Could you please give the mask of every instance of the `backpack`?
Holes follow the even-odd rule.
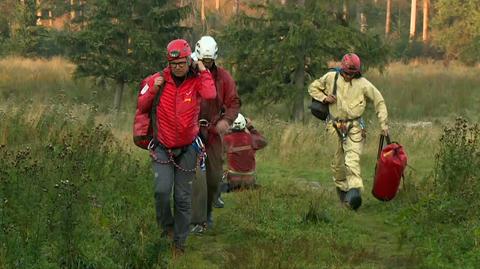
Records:
[[[158,132],[158,128],[156,120],[156,107],[158,104],[162,93],[164,89],[164,83],[158,91],[154,97],[151,110],[148,112],[142,112],[139,108],[139,103],[137,99],[137,106],[135,115],[133,123],[133,140],[135,145],[143,149],[149,149],[149,145],[152,139],[156,138]],[[149,89],[154,87],[154,82],[157,77],[162,76],[158,72],[152,75],[151,75],[146,78],[140,83],[139,92],[138,96],[145,94]]]
[[[326,120],[329,114],[329,105],[312,98],[312,101],[309,107],[311,111],[312,114],[317,118],[321,120]],[[332,71],[336,72],[334,82],[333,89],[333,93],[334,97],[336,95],[337,87],[337,82],[340,71],[340,69],[338,68],[333,68],[329,70]]]

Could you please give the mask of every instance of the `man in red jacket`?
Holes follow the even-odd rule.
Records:
[[[235,83],[228,71],[216,65],[215,61],[217,57],[218,47],[216,41],[210,36],[204,36],[196,43],[195,53],[198,58],[202,60],[205,65],[211,72],[215,81],[217,95],[216,99],[206,100],[202,100],[200,116],[200,122],[202,126],[201,133],[206,145],[207,159],[206,166],[207,188],[207,221],[210,226],[213,224],[212,211],[212,205],[215,200],[221,178],[223,174],[223,154],[222,137],[228,130],[233,122],[236,118],[240,108],[240,100],[237,92]]]
[[[211,99],[215,100],[216,94],[214,81],[210,72],[201,61],[192,62],[190,45],[184,39],[178,39],[170,42],[167,47],[167,57],[169,66],[162,71],[160,76],[155,77],[153,88],[142,89],[138,102],[138,109],[149,111],[153,109],[156,113],[154,120],[157,130],[149,147],[153,162],[155,202],[157,221],[162,230],[162,235],[167,236],[173,234],[173,250],[175,255],[184,253],[185,244],[189,229],[191,214],[191,206],[192,180],[194,179],[198,153],[195,147],[195,143],[199,129],[198,119],[200,110],[200,104],[203,99]],[[174,191],[174,216],[172,216],[170,201],[172,186]],[[161,90],[159,102],[154,104],[155,95]],[[194,70],[193,65],[198,65],[198,71]]]
[[[231,128],[232,132],[224,136],[224,149],[227,155],[227,164],[228,168],[226,176],[228,183],[228,191],[229,191],[241,188],[249,188],[254,187],[256,179],[256,169],[255,152],[260,149],[264,148],[267,144],[266,139],[255,129],[250,120],[246,119],[242,114],[238,114],[237,118],[234,122]]]

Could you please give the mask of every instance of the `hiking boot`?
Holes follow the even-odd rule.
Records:
[[[173,240],[174,234],[174,230],[172,226],[168,226],[161,234],[161,237],[167,238],[171,240]]]
[[[219,196],[213,203],[213,207],[218,208],[224,208],[224,203],[223,199]]]
[[[360,190],[357,188],[352,188],[346,193],[345,198],[345,202],[350,209],[356,210],[360,207],[362,203],[362,199],[360,194]]]
[[[223,182],[221,184],[220,182],[219,189],[220,193],[228,193],[230,191],[230,187],[229,183]]]
[[[191,233],[194,234],[200,235],[204,233],[205,231],[206,233],[207,227],[207,223],[202,223],[204,224],[197,224],[191,229]]]
[[[207,213],[207,228],[210,229],[213,227],[213,215],[211,211]]]
[[[337,194],[341,203],[344,203],[345,201],[345,197],[347,193],[347,192],[340,189],[341,188],[336,187]]]
[[[182,247],[180,247],[175,244],[173,244],[172,249],[172,258],[175,259],[176,259],[184,255],[185,253],[185,249]]]

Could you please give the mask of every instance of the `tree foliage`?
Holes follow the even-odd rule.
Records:
[[[480,60],[480,28],[480,0],[464,0],[460,1],[454,0],[439,0],[434,3],[436,14],[433,20],[434,34],[434,40],[435,44],[444,50],[449,58],[454,59],[459,59],[465,63],[472,64]]]
[[[57,12],[52,13],[52,18],[54,18],[54,14],[65,12],[65,1],[55,0],[42,1],[40,5],[36,0],[26,0],[22,2],[11,0],[5,0],[0,3],[0,54],[13,54],[28,57],[48,57],[56,55],[60,55],[64,53],[66,49],[60,41],[65,34],[64,31],[48,28],[37,24],[38,19],[43,18],[46,8],[56,7]],[[36,13],[40,10],[40,16]]]
[[[239,86],[239,90],[243,95],[247,94],[255,100],[266,103],[288,99],[299,92],[292,91],[295,71],[299,68],[303,68],[307,75],[306,83],[316,78],[326,71],[328,60],[338,60],[344,54],[348,52],[358,53],[363,60],[365,68],[382,66],[387,60],[388,49],[377,36],[361,33],[356,29],[333,15],[334,11],[330,9],[329,1],[313,1],[305,1],[305,6],[289,5],[277,5],[257,6],[257,15],[250,15],[242,14],[236,17],[223,33],[222,40],[226,50],[224,54],[227,59],[227,63],[233,66]],[[306,93],[302,90],[302,96]]]
[[[163,65],[165,57],[165,47],[169,40],[181,37],[186,28],[179,25],[179,22],[187,11],[187,7],[180,8],[169,5],[169,1],[163,0],[95,0],[90,2],[85,17],[86,25],[80,32],[74,32],[71,41],[71,45],[74,49],[72,53],[72,60],[78,64],[77,74],[83,76],[107,77],[122,83],[133,81],[147,74],[157,70]]]

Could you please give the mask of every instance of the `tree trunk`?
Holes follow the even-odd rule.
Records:
[[[364,33],[366,32],[368,27],[367,22],[367,17],[364,8],[364,4],[365,6],[364,0],[358,0],[359,17],[360,26],[360,30],[363,34]]]
[[[48,20],[49,26],[53,26],[53,14],[51,10],[49,10],[48,13]]]
[[[416,27],[416,18],[417,6],[417,2],[416,0],[412,0],[411,3],[411,12],[410,29],[410,33],[409,38],[411,42],[415,37]]]
[[[217,11],[218,12],[220,8],[220,0],[216,0],[216,4],[215,7]]]
[[[390,34],[391,28],[391,0],[387,0],[386,13],[385,33],[386,37],[387,36]]]
[[[70,19],[72,20],[76,18],[76,8],[74,4],[75,4],[74,0],[70,0]]]
[[[205,23],[206,18],[205,7],[205,0],[201,0],[201,18],[202,24]]]
[[[359,0],[360,6],[360,32],[365,33],[367,32],[368,25],[367,22],[367,13],[365,13],[365,7],[364,9],[365,4],[364,0]]]
[[[125,83],[124,81],[117,81],[117,85],[115,93],[114,102],[114,109],[118,112],[120,111],[122,99]]]
[[[343,13],[342,18],[344,22],[348,22],[349,18],[349,1],[347,0],[343,0]]]
[[[35,0],[26,0],[24,3],[24,8],[25,12],[23,15],[23,22],[24,26],[33,26],[37,25],[37,19],[40,17],[37,17],[37,6],[38,8],[37,1]]]
[[[298,122],[303,121],[304,115],[304,89],[305,77],[304,62],[302,61],[301,65],[298,66],[295,72],[295,92],[296,92],[294,101],[293,110],[293,118],[295,122]]]
[[[428,31],[429,21],[429,16],[430,0],[424,0],[423,3],[423,32],[422,39],[424,44],[428,44],[429,42],[429,35]]]
[[[295,94],[293,110],[294,121],[297,122],[303,121],[304,117],[304,96],[305,92],[304,88],[305,82],[305,53],[303,48],[301,48],[298,53],[297,58],[298,63],[297,67],[295,71],[295,76],[294,80],[295,84],[295,90],[296,94]],[[305,7],[305,0],[297,0],[296,4],[298,7],[303,8]],[[304,44],[308,41],[304,40],[303,43]]]
[[[240,9],[240,0],[234,0],[234,14],[237,15],[239,13]]]
[[[79,0],[79,9],[77,15],[78,16],[80,17],[80,28],[82,29],[86,26],[85,15],[85,9],[86,5],[85,0]]]

